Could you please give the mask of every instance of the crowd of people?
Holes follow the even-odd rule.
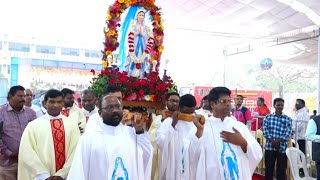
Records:
[[[215,87],[201,100],[201,108],[197,109],[195,97],[190,94],[181,96],[176,92],[167,93],[165,103],[166,109],[152,114],[152,124],[148,130],[145,125],[141,112],[130,112],[122,107],[122,92],[119,87],[110,85],[105,88],[102,97],[97,97],[96,93],[91,89],[84,90],[81,95],[82,109],[76,105],[74,97],[75,92],[67,88],[61,90],[49,89],[41,98],[39,107],[31,103],[34,97],[32,91],[21,86],[14,86],[10,88],[7,98],[8,102],[0,106],[0,179],[9,180],[61,180],[65,179],[74,180],[98,180],[103,179],[118,180],[122,179],[155,180],[182,180],[241,179],[250,180],[263,155],[262,147],[250,131],[262,130],[266,140],[265,147],[265,156],[266,180],[272,180],[276,163],[276,177],[280,180],[286,180],[287,158],[285,152],[293,134],[297,140],[296,145],[305,153],[305,139],[313,141],[313,155],[320,155],[319,145],[320,117],[315,115],[311,121],[304,103],[303,99],[297,99],[295,116],[291,118],[283,113],[284,100],[276,97],[273,102],[275,112],[271,113],[264,103],[264,98],[258,98],[256,107],[252,113],[242,105],[245,97],[238,95],[234,100],[236,107],[232,108],[231,91],[225,87]],[[318,171],[320,166],[318,159],[314,158],[317,164]],[[304,126],[303,121],[308,122],[308,128]]]

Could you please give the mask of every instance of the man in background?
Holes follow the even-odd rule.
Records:
[[[25,91],[26,95],[25,102],[25,106],[29,107],[36,112],[37,116],[38,117],[39,117],[38,115],[40,115],[39,111],[41,111],[40,107],[36,105],[32,104],[32,100],[33,101],[35,96],[31,90],[32,89],[26,89]]]
[[[159,178],[159,174],[158,167],[159,161],[158,161],[160,153],[155,141],[156,135],[156,131],[162,122],[163,121],[167,118],[166,111],[166,110],[171,111],[173,112],[178,110],[180,99],[179,93],[175,92],[172,92],[167,94],[165,103],[166,107],[166,109],[162,110],[162,112],[157,116],[156,114],[152,113],[152,123],[149,129],[150,138],[152,145],[154,149],[153,159],[152,164],[152,176],[151,176],[153,180],[158,180]]]
[[[91,89],[87,89],[82,92],[82,104],[84,113],[86,117],[86,124],[90,116],[96,113],[98,113],[98,108],[96,107],[97,101],[97,96],[95,92]]]
[[[201,101],[201,105],[203,105],[199,108],[201,109],[196,110],[195,113],[197,114],[204,115],[206,117],[211,113],[209,104],[208,99],[208,95],[206,95],[206,97],[205,95]]]
[[[310,116],[310,119],[312,119],[317,116],[317,110],[313,110],[313,115]]]
[[[74,98],[75,100],[74,96],[75,92],[73,90],[66,88],[64,88],[60,91],[63,93],[64,97],[64,107],[61,112],[61,114],[67,117],[72,114],[80,110],[80,108],[75,105]]]
[[[305,101],[302,99],[296,99],[295,110],[296,108],[296,110],[292,118],[293,122],[292,123],[292,129],[295,141],[296,139],[298,144],[300,150],[305,154],[306,148],[305,133],[306,127],[310,117],[309,116],[308,110],[305,105]]]
[[[249,109],[242,105],[243,103],[244,96],[240,95],[236,95],[234,99],[235,103],[235,108],[232,109],[232,115],[239,121],[249,126],[249,123],[251,123],[252,117],[251,118],[251,113]],[[251,127],[247,127],[250,129],[251,129]]]
[[[273,180],[273,176],[275,167],[275,162],[277,163],[276,170],[276,178],[280,180],[285,180],[287,177],[286,173],[287,161],[287,157],[285,152],[288,146],[289,141],[291,137],[292,131],[292,119],[283,113],[284,101],[282,98],[274,98],[273,105],[275,109],[275,112],[266,116],[263,122],[263,134],[266,139],[265,152],[265,168],[266,166],[265,180]]]

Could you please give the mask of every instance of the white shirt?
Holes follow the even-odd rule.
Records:
[[[292,129],[295,137],[297,134],[297,138],[298,140],[302,139],[305,139],[305,135],[307,124],[310,118],[308,111],[309,110],[305,107],[302,108],[296,111],[292,118],[293,122],[292,123]],[[297,120],[301,121],[305,121],[303,122],[296,122]]]

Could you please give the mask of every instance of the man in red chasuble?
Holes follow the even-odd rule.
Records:
[[[71,165],[74,153],[80,134],[76,120],[73,120],[65,116],[60,113],[64,105],[63,94],[60,90],[51,89],[45,94],[44,103],[47,110],[46,114],[29,123],[23,133],[20,145],[18,169],[18,179],[23,180],[41,179],[42,180],[61,180],[66,179]]]

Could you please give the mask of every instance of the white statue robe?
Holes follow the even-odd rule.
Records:
[[[151,172],[153,148],[150,142],[148,133],[146,131],[144,134],[136,135],[135,130],[130,127],[122,125],[122,123],[115,127],[104,124],[101,118],[91,126],[90,130],[85,132],[80,139],[76,151],[74,160],[68,176],[68,180],[116,180],[120,178],[127,180],[135,179],[140,180],[151,180]]]
[[[231,179],[238,180],[251,180],[256,167],[262,158],[262,150],[259,144],[254,138],[246,126],[232,117],[226,117],[223,122],[218,118],[212,116],[205,121],[203,136],[199,139],[197,138],[193,138],[191,143],[193,147],[191,151],[192,156],[195,157],[194,162],[197,162],[197,173],[196,180],[227,180]],[[232,127],[236,128],[246,140],[248,144],[246,153],[240,148],[242,147],[229,143],[224,143],[220,135],[221,131],[233,132]]]
[[[160,150],[159,165],[159,180],[191,180],[195,179],[195,171],[194,164],[192,164],[190,160],[193,159],[189,151],[190,149],[190,139],[195,138],[196,128],[193,122],[187,122],[179,119],[174,129],[172,126],[172,118],[170,117],[162,122],[156,133],[156,144]]]
[[[61,115],[54,117],[47,114],[40,117],[35,120],[30,122],[27,126],[23,133],[20,144],[19,158],[18,169],[18,180],[29,180],[34,179],[39,180],[43,180],[51,176],[59,176],[63,178],[66,178],[70,168],[78,140],[80,135],[78,127],[75,121]],[[50,120],[53,119],[58,119],[62,118],[65,136],[65,163],[62,169],[56,171],[55,147],[54,146],[52,131]]]

